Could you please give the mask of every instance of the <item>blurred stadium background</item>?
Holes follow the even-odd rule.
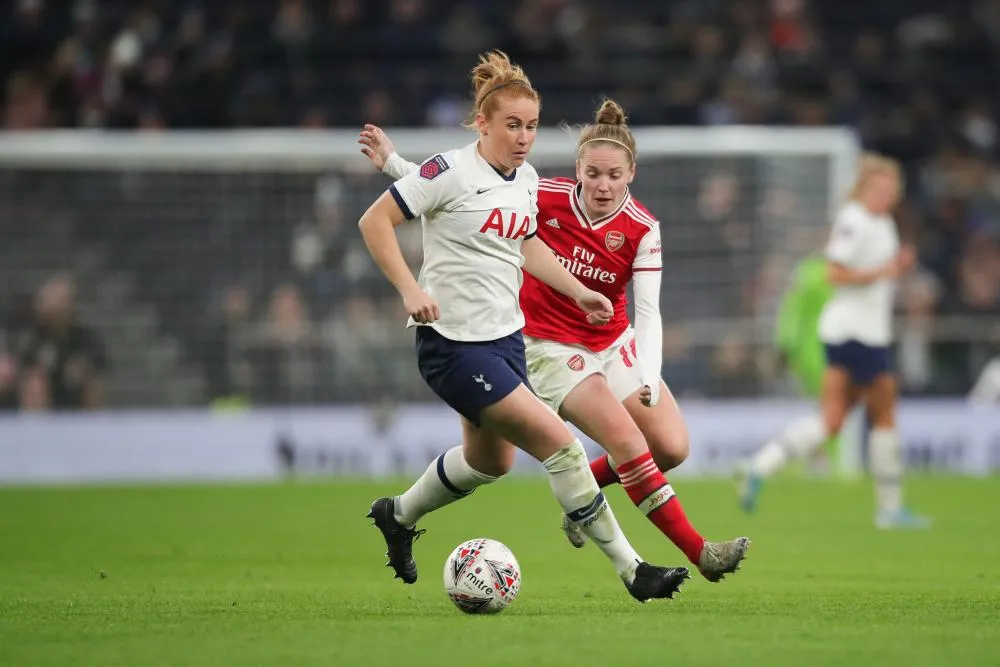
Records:
[[[534,159],[543,173],[571,173],[571,143],[556,123],[586,121],[603,94],[619,99],[640,131],[640,173],[633,190],[662,221],[664,238],[664,376],[682,400],[770,399],[797,395],[773,346],[775,313],[798,260],[822,247],[830,214],[848,185],[853,157],[867,147],[901,159],[909,186],[898,217],[902,235],[920,249],[920,269],[900,286],[897,363],[907,396],[963,397],[1000,346],[1000,1],[874,0],[862,3],[792,0],[444,2],[432,0],[257,0],[192,3],[110,0],[9,0],[0,4],[3,133],[0,137],[0,403],[6,410],[147,409],[211,406],[287,407],[434,403],[418,375],[397,299],[369,260],[354,222],[387,182],[355,151],[354,134],[364,121],[384,125],[414,160],[469,138],[455,129],[468,110],[466,74],[478,51],[500,46],[523,65],[544,97],[543,130]],[[404,245],[415,269],[421,260],[419,230],[404,231]]]

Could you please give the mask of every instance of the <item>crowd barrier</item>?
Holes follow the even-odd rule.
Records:
[[[149,412],[108,412],[91,414],[13,415],[0,418],[0,484],[233,480],[277,480],[289,475],[376,478],[408,476],[421,472],[438,453],[460,442],[459,419],[445,406],[412,405],[386,410],[351,407],[269,410],[223,413],[202,410]],[[973,475],[991,474],[1000,470],[1000,409],[972,406],[958,400],[903,401],[899,411],[899,426],[907,464],[910,469]],[[674,474],[680,476],[730,476],[738,463],[791,420],[816,408],[798,401],[750,401],[685,401],[682,406],[691,434],[691,456]],[[859,427],[848,430],[840,472],[851,475],[860,471]],[[539,473],[540,465],[520,453],[514,471],[527,474]],[[599,450],[593,443],[583,438],[592,455]]]

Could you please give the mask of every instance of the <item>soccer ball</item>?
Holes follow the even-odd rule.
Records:
[[[520,567],[513,553],[503,544],[495,540],[484,538],[476,538],[462,543],[454,549],[446,561],[444,569],[444,585],[449,598],[461,611],[471,614],[493,614],[502,611],[513,601],[519,592],[521,581]]]

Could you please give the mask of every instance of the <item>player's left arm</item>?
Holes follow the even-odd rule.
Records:
[[[394,146],[388,136],[380,127],[367,123],[359,136],[358,143],[362,145],[362,153],[366,155],[376,169],[395,180],[400,179],[419,168],[418,164],[407,161],[395,152]]]
[[[663,328],[660,310],[660,296],[662,277],[662,264],[661,241],[658,227],[654,227],[640,240],[633,265],[633,276],[632,281],[635,316],[636,341],[641,380],[643,384],[649,391],[649,405],[657,405],[660,393],[660,376],[662,364],[662,344]]]

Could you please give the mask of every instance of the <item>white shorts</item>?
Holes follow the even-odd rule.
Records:
[[[630,326],[616,341],[603,351],[595,352],[582,346],[538,339],[525,335],[526,355],[529,381],[537,396],[557,413],[566,397],[582,380],[596,373],[604,375],[615,397],[621,402],[642,386],[639,364],[635,354],[635,331]]]

